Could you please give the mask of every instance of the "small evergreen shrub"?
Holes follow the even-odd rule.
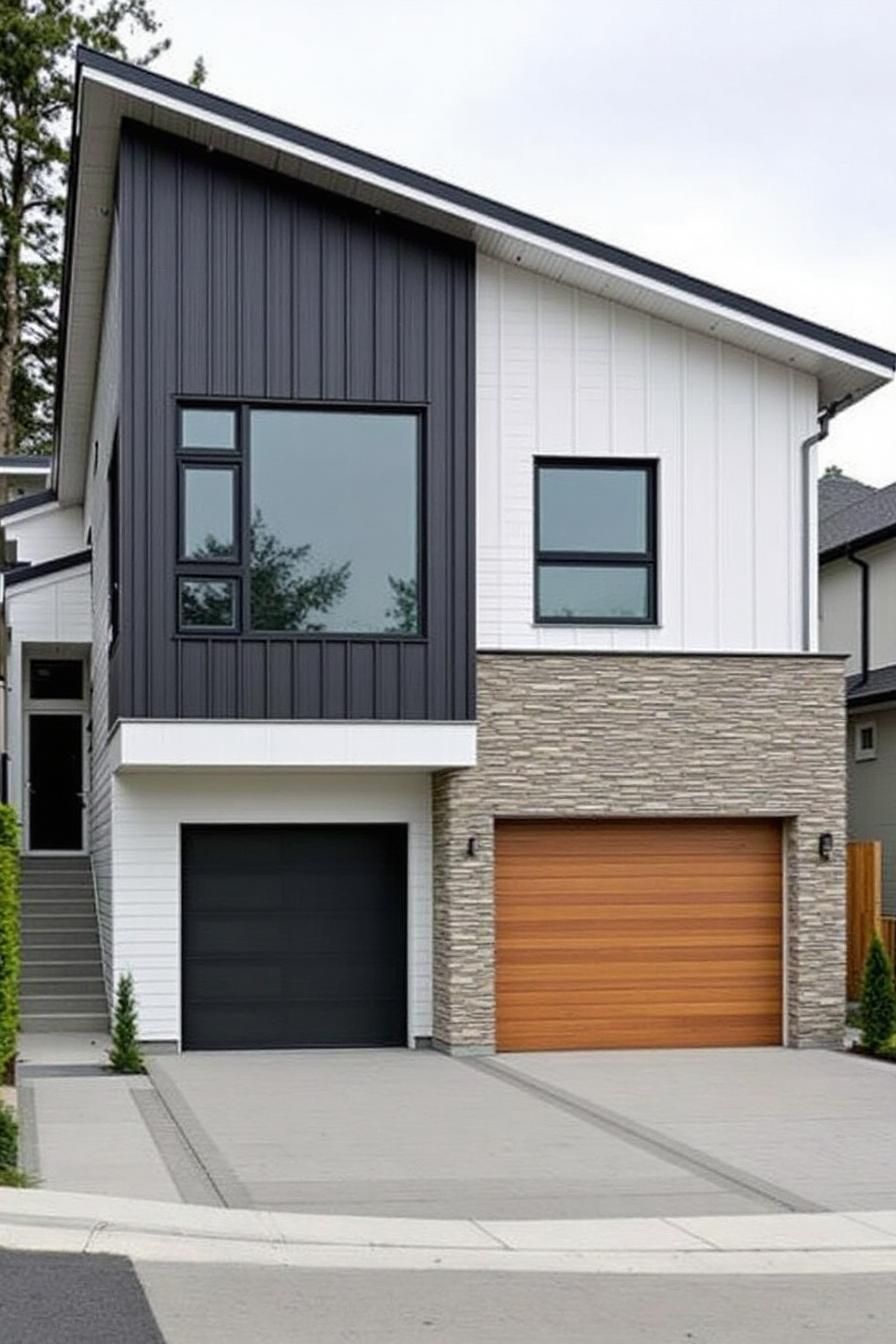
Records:
[[[861,1027],[861,1042],[864,1048],[876,1053],[889,1042],[896,1028],[896,991],[892,964],[879,935],[875,933],[866,958],[863,976],[860,1023]]]
[[[16,1051],[16,1035],[18,1027],[19,967],[20,963],[20,918],[19,827],[14,809],[9,804],[0,804],[0,1080],[9,1076]]]
[[[0,1101],[0,1172],[15,1169],[18,1155],[18,1126],[13,1110]]]
[[[117,985],[109,1056],[109,1063],[113,1072],[124,1074],[138,1074],[147,1072],[139,1044],[137,1011],[132,976],[128,973],[120,976]]]

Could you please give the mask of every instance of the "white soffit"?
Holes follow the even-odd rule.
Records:
[[[187,769],[305,770],[310,769],[333,769],[432,770],[476,765],[476,726],[471,723],[418,723],[185,720],[173,721],[120,721],[109,742],[113,771]]]
[[[821,404],[866,395],[892,378],[891,368],[742,312],[496,220],[484,213],[343,161],[227,115],[199,109],[178,96],[144,88],[122,77],[86,66],[81,71],[79,118],[80,151],[77,208],[74,220],[61,437],[62,457],[58,485],[60,499],[77,499],[83,485],[99,330],[101,319],[121,120],[127,118],[294,178],[474,242],[482,252],[745,349],[818,378]]]

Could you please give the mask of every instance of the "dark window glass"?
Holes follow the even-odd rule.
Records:
[[[251,412],[250,557],[250,603],[252,628],[267,631],[418,634],[421,628],[418,604],[418,420],[416,415],[273,410]]]
[[[181,413],[181,448],[192,449],[229,451],[236,449],[236,415],[234,409],[200,408],[182,408]]]
[[[656,621],[656,468],[653,462],[629,462],[588,460],[558,460],[536,463],[536,619],[542,622],[565,623],[648,624]]]
[[[58,659],[32,659],[30,665],[29,695],[33,699],[53,699],[80,700],[83,695],[83,665],[80,660]]]
[[[644,566],[606,566],[553,565],[541,563],[538,573],[538,609],[541,617],[557,620],[597,619],[629,621],[646,621],[649,617],[648,573]]]
[[[235,559],[234,506],[235,471],[226,467],[217,468],[187,466],[183,471],[182,530],[182,558],[197,560],[231,560]]]
[[[542,467],[540,473],[539,549],[545,551],[644,553],[647,548],[647,496],[644,471],[628,470]]]
[[[230,579],[214,580],[181,578],[179,582],[179,625],[185,629],[231,629],[235,627],[236,606],[235,581]]]

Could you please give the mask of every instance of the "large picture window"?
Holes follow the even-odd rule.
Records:
[[[255,406],[222,409],[182,408],[179,420],[180,497],[178,595],[179,627],[186,632],[228,628],[263,633],[419,636],[422,632],[420,592],[420,416],[415,412],[312,409]]]
[[[609,459],[540,459],[536,461],[535,498],[535,616],[540,624],[651,624],[656,622],[656,464],[652,462]]]

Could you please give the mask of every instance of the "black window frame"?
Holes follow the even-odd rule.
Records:
[[[582,457],[537,455],[533,461],[533,623],[538,626],[650,627],[658,625],[658,513],[659,461],[654,458]],[[645,478],[646,496],[646,549],[642,552],[614,551],[546,550],[540,546],[541,498],[541,469],[630,471],[639,473]],[[647,610],[645,616],[622,617],[618,616],[543,616],[539,609],[539,579],[542,565],[559,568],[570,567],[628,568],[647,571]]]
[[[181,573],[176,578],[176,617],[179,630],[183,633],[194,635],[204,638],[217,634],[231,637],[239,631],[241,604],[241,581],[238,575],[223,573]],[[233,621],[227,625],[181,625],[181,596],[182,586],[188,583],[228,583],[233,593],[232,604]]]
[[[230,461],[223,461],[216,455],[219,450],[205,450],[200,460],[195,457],[196,449],[180,451],[178,462],[178,565],[183,568],[196,567],[197,571],[212,566],[216,573],[221,566],[240,566],[242,554],[241,499],[241,462],[235,459],[235,450],[229,450]],[[206,472],[227,470],[232,482],[231,509],[231,527],[232,549],[229,554],[218,557],[195,557],[186,554],[186,478],[189,471]]]
[[[174,585],[175,627],[178,639],[232,637],[269,641],[339,641],[425,643],[427,636],[427,556],[426,403],[414,402],[299,401],[270,398],[200,398],[175,396],[175,468],[177,472],[177,506]],[[251,622],[251,416],[253,411],[286,411],[366,416],[393,415],[412,417],[416,422],[416,570],[418,621],[416,631],[319,631],[255,629]],[[234,532],[236,559],[184,559],[184,469],[190,467],[226,467],[234,471]],[[235,627],[185,627],[180,620],[180,579],[213,580],[225,578],[237,581]],[[230,410],[235,416],[235,445],[232,449],[182,447],[183,410]]]

